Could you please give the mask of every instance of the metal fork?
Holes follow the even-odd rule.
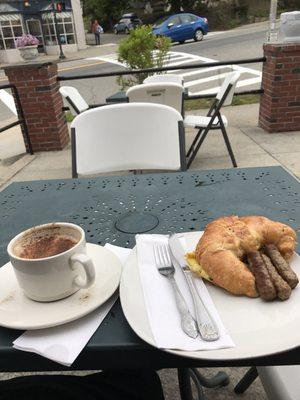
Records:
[[[170,282],[174,291],[177,307],[179,311],[181,319],[181,326],[183,331],[190,337],[195,339],[198,335],[197,325],[195,321],[189,311],[185,300],[178,287],[174,277],[175,269],[171,261],[168,245],[162,244],[155,244],[154,247],[154,256],[156,265],[159,273],[169,279]]]

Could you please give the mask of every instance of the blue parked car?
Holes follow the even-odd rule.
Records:
[[[188,13],[175,14],[177,15],[167,16],[163,17],[156,22],[153,27],[153,33],[159,36],[165,36],[169,37],[174,42],[184,43],[187,39],[193,39],[196,41],[201,41],[208,31],[208,22],[206,18],[201,17]]]

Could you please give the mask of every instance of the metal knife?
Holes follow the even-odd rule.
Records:
[[[180,241],[180,235],[176,234],[170,236],[169,241],[169,246],[171,250],[171,254],[177,263],[181,268],[184,274],[186,279],[192,296],[195,309],[197,323],[199,332],[203,340],[208,341],[216,341],[219,337],[219,331],[212,317],[207,309],[204,304],[199,294],[193,279],[194,279],[192,273],[189,268],[185,259],[185,251]]]

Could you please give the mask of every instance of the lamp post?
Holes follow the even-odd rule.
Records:
[[[269,23],[269,27],[267,35],[267,42],[270,42],[277,41],[278,37],[278,33],[276,31],[276,25],[277,5],[277,0],[271,0],[270,8]]]
[[[54,16],[54,21],[56,34],[57,42],[59,46],[60,51],[59,58],[60,59],[64,59],[66,58],[63,52],[59,34],[58,32],[57,15],[56,16],[57,11],[55,5],[55,1],[53,0],[51,0],[52,4],[52,8]]]

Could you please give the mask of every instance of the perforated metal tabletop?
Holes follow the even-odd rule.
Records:
[[[0,194],[0,220],[1,232],[0,261],[2,265],[8,261],[6,246],[10,239],[21,231],[32,226],[52,221],[68,221],[81,225],[85,230],[88,242],[101,244],[109,243],[130,248],[135,245],[135,233],[141,232],[158,233],[184,232],[202,230],[209,221],[224,215],[263,215],[290,225],[300,234],[300,183],[281,167],[259,168],[200,171],[177,173],[101,177],[93,179],[59,180],[13,183]],[[203,362],[176,357],[152,348],[144,343],[132,332],[125,319],[119,304],[117,304],[93,337],[88,345],[72,367],[76,369],[84,369],[134,367],[145,366],[145,361],[153,368],[182,366],[249,365],[274,365],[300,362],[300,351],[295,350],[284,355],[273,356],[263,360],[230,362]],[[57,365],[33,354],[15,351],[11,347],[12,340],[18,336],[21,332],[0,328],[0,370],[41,370],[58,369]]]

